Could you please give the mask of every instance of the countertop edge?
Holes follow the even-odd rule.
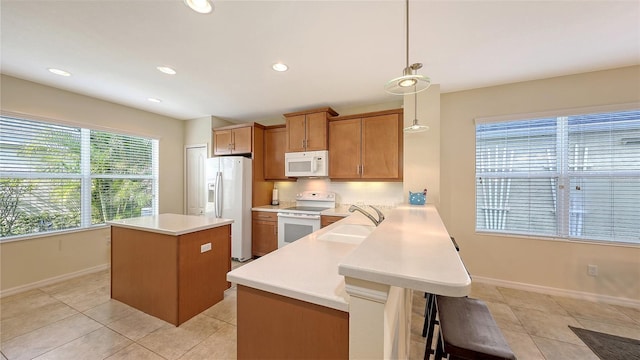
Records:
[[[216,219],[215,222],[193,226],[177,230],[168,229],[161,226],[151,226],[147,224],[126,223],[125,220],[107,221],[106,224],[112,226],[155,233],[173,236],[178,236],[199,231],[210,229],[222,226],[233,224],[233,219]]]
[[[229,273],[227,275],[227,281],[237,284],[253,288],[278,295],[301,301],[307,302],[341,311],[348,312],[349,310],[349,306],[348,302],[344,302],[333,300],[297,290],[290,289],[280,286],[270,285],[263,282],[251,280],[243,277],[239,277],[233,274]]]

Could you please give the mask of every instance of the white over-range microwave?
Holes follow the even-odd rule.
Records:
[[[328,177],[328,150],[323,150],[321,151],[299,152],[285,153],[285,176],[292,177]]]

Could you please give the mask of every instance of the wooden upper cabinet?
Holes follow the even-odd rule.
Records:
[[[306,115],[305,129],[306,133],[306,151],[327,150],[328,146],[327,139],[328,121],[326,112],[321,112],[319,113],[314,113]]]
[[[285,114],[286,121],[287,141],[287,152],[295,152],[324,150],[328,150],[327,137],[327,131],[328,117],[338,115],[332,108],[323,108],[302,112]]]
[[[240,128],[233,130],[233,144],[232,153],[242,154],[243,153],[252,153],[252,127],[248,126]]]
[[[241,126],[243,127],[218,129],[214,130],[214,155],[248,154],[252,152],[252,126]]]
[[[361,151],[361,119],[357,118],[348,120],[332,121],[329,124],[329,177],[333,179],[352,179],[360,177]]]
[[[401,149],[402,141],[402,120],[398,114],[390,114],[364,118],[362,120],[362,162],[361,177],[364,179],[402,179]]]
[[[231,154],[232,134],[232,130],[214,130],[213,134],[214,138],[214,155],[226,155]]]
[[[288,152],[298,152],[305,151],[306,129],[306,115],[296,115],[298,116],[286,117],[286,144]]]
[[[402,181],[403,165],[402,109],[394,110],[332,118],[329,124],[329,178],[339,180],[371,180]]]
[[[264,176],[265,180],[286,180],[290,179],[285,176],[285,165],[284,158],[286,150],[286,135],[287,137],[286,127],[284,125],[280,126],[267,127],[265,130],[265,138],[264,145],[265,149],[264,154]]]

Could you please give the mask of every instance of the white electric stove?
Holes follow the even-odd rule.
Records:
[[[305,191],[296,195],[296,206],[284,209],[278,211],[278,248],[282,247],[299,239],[319,229],[321,225],[321,217],[320,213],[326,209],[335,208],[335,193],[331,192],[309,191]]]

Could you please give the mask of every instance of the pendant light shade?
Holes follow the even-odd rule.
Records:
[[[418,123],[417,114],[417,93],[420,91],[414,91],[414,118],[413,123],[411,126],[404,128],[404,132],[407,133],[415,133],[428,131],[430,129],[429,126],[425,125],[421,125]]]
[[[417,70],[422,67],[422,63],[415,63],[409,66],[409,1],[406,0],[406,65],[403,71],[403,75],[397,78],[390,80],[385,86],[385,91],[391,94],[400,95],[410,94],[423,91],[427,89],[430,86],[431,82],[429,78],[425,76],[417,74]]]
[[[391,94],[400,95],[410,94],[420,92],[425,90],[430,86],[431,82],[429,78],[425,76],[416,74],[416,70],[422,67],[422,63],[415,63],[405,68],[403,76],[390,80],[385,86],[385,91]]]
[[[210,13],[213,11],[213,5],[211,0],[184,0],[184,3],[188,6],[193,10],[199,13],[205,14]]]
[[[412,125],[408,127],[404,128],[404,132],[407,133],[415,133],[429,131],[430,127],[426,125],[420,125],[417,118],[415,118]]]

